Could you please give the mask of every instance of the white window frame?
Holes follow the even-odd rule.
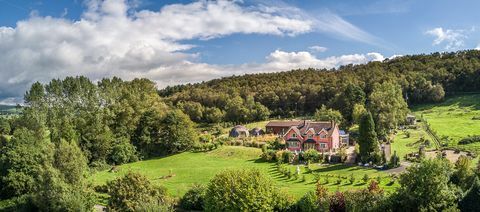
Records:
[[[322,149],[326,149],[328,145],[325,143],[320,143],[320,148]]]

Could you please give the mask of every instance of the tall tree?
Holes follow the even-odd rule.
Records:
[[[367,112],[362,116],[359,127],[359,134],[358,141],[359,145],[360,157],[363,162],[368,162],[372,160],[373,159],[373,155],[377,152],[379,147],[378,146],[377,135],[375,131],[375,124],[373,120],[372,116],[370,112]]]
[[[194,144],[198,142],[198,134],[194,128],[194,123],[190,120],[188,116],[179,110],[173,110],[168,112],[161,122],[161,127],[160,131],[161,143],[164,147],[167,153],[175,153],[184,151],[189,149],[194,146]]]
[[[386,81],[388,82],[378,83],[375,84],[372,92],[369,97],[369,108],[374,118],[376,126],[376,131],[378,135],[383,137],[387,135],[391,129],[393,129],[400,123],[404,121],[408,112],[407,105],[403,97],[402,92],[400,85]]]

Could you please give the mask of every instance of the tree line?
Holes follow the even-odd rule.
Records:
[[[158,92],[168,103],[179,107],[195,121],[208,123],[229,122],[244,123],[272,117],[289,117],[311,115],[323,105],[340,111],[345,119],[345,125],[351,125],[355,119],[352,115],[353,107],[358,104],[370,107],[375,120],[384,121],[399,115],[391,112],[388,117],[376,114],[385,108],[377,108],[378,103],[383,97],[400,96],[409,104],[415,104],[442,101],[446,93],[480,91],[480,85],[476,82],[480,81],[480,51],[474,50],[447,53],[438,53],[404,56],[386,60],[382,62],[372,62],[360,65],[348,65],[333,69],[306,69],[275,73],[248,74],[241,76],[232,76],[200,83],[172,86],[164,88]],[[381,96],[373,94],[377,91],[384,91],[392,86],[398,88]],[[398,107],[404,107],[403,103],[399,102],[393,104]]]
[[[118,78],[104,79],[94,84],[87,77],[68,77],[64,79],[55,79],[46,84],[34,83],[25,95],[25,106],[20,115],[9,119],[0,118],[0,199],[10,199],[18,202],[29,210],[54,211],[91,210],[93,202],[92,189],[85,180],[91,171],[106,169],[112,165],[117,165],[151,157],[167,155],[189,150],[198,142],[198,136],[194,124],[182,111],[168,106],[158,94],[155,83],[146,79],[135,79],[131,81],[124,81]]]

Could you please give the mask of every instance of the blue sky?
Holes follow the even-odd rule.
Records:
[[[328,0],[293,1],[259,0],[229,1],[206,1],[100,0],[74,1],[58,0],[52,1],[0,0],[0,57],[0,97],[4,103],[20,101],[22,95],[33,81],[47,82],[52,78],[60,78],[72,75],[85,75],[94,80],[114,76],[130,79],[137,77],[147,77],[157,82],[159,88],[169,85],[202,81],[224,76],[263,72],[287,71],[293,68],[331,68],[350,63],[363,63],[374,60],[382,60],[391,56],[480,48],[480,12],[480,1],[468,1],[426,0],[422,1],[404,0],[365,1],[351,0],[340,1]]]

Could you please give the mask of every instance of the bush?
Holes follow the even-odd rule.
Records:
[[[309,149],[302,153],[303,158],[308,164],[312,162],[318,162],[319,158],[320,155],[319,155],[318,151],[317,151],[313,149]]]
[[[476,135],[474,136],[470,136],[462,139],[457,143],[463,145],[474,143],[480,142],[480,135]]]
[[[275,208],[276,204],[275,198],[277,194],[274,185],[271,180],[264,175],[261,171],[254,169],[241,169],[239,170],[230,170],[224,171],[216,175],[209,183],[205,199],[205,211],[271,211]]]
[[[367,174],[365,174],[362,179],[365,184],[367,183],[370,178],[369,177]]]
[[[353,174],[351,174],[349,178],[349,180],[350,184],[354,184],[355,180],[355,178]]]
[[[157,187],[152,184],[146,177],[140,174],[136,173],[129,172],[124,176],[108,182],[107,183],[109,198],[108,206],[109,210],[118,211],[134,211],[138,210],[141,206],[147,203],[161,203],[168,204],[166,197],[166,189],[162,187]]]
[[[204,208],[204,202],[206,190],[206,187],[202,185],[196,184],[194,184],[193,187],[188,190],[185,194],[180,201],[180,206],[182,209],[189,210],[203,210]]]
[[[113,164],[118,165],[136,161],[138,160],[136,148],[127,140],[129,139],[120,139],[115,145],[112,149],[112,151],[110,155],[109,156],[109,162]]]
[[[320,209],[319,205],[317,201],[317,197],[315,193],[313,191],[309,191],[298,201],[297,206],[299,210],[299,211],[310,212],[319,211]]]

